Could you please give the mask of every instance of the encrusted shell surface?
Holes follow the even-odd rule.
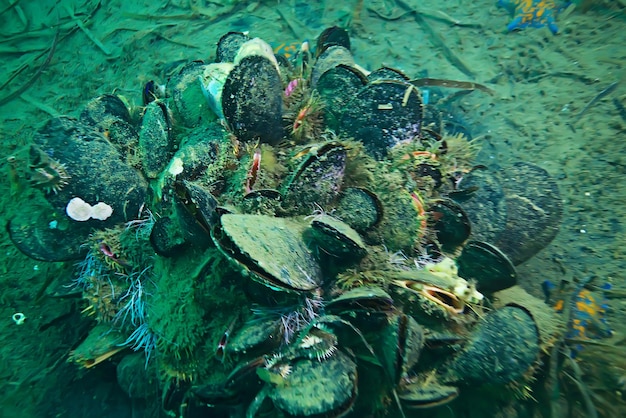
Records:
[[[381,219],[383,215],[383,209],[382,204],[375,194],[366,189],[354,187],[350,187],[343,190],[334,212],[333,216],[337,217],[359,232],[363,232],[375,226]]]
[[[368,82],[366,77],[358,70],[353,67],[344,64],[340,64],[327,70],[320,75],[315,87],[321,100],[324,105],[324,118],[327,125],[330,129],[337,129],[343,112],[346,106],[352,99]]]
[[[381,80],[370,83],[360,91],[348,105],[341,118],[339,134],[362,142],[369,154],[379,159],[385,156],[389,148],[400,143],[411,141],[420,133],[422,120],[422,104],[421,95],[418,89],[410,83],[394,80]]]
[[[225,214],[220,217],[219,227],[213,229],[212,236],[215,243],[222,252],[229,258],[235,261],[251,273],[253,278],[271,289],[292,292],[309,291],[315,289],[321,284],[322,278],[320,267],[302,238],[303,226],[298,222],[290,219],[256,215]]]
[[[167,107],[163,102],[153,101],[146,108],[142,120],[141,129],[139,133],[139,152],[142,159],[142,168],[145,176],[154,180],[168,163],[174,151],[174,138],[171,131],[171,125]]]
[[[285,208],[294,213],[311,213],[315,207],[324,207],[338,196],[341,189],[347,156],[346,148],[338,142],[330,142],[319,145],[313,146],[306,155],[300,157],[301,161],[291,176],[285,180],[283,187],[283,194],[285,198]]]
[[[357,370],[356,363],[345,354],[340,351],[323,361],[305,359],[297,361],[291,364],[291,372],[287,378],[288,384],[276,387],[268,394],[275,406],[293,416],[317,416],[340,417],[349,411],[357,395]]]
[[[259,140],[262,142],[275,143],[283,137],[282,109],[282,99],[283,95],[281,78],[274,64],[267,58],[257,55],[251,55],[244,58],[237,64],[229,74],[223,88],[222,97],[222,107],[225,118],[230,128],[240,141],[250,141]]]
[[[250,37],[246,34],[241,32],[231,31],[222,36],[218,42],[216,52],[216,62],[233,62],[241,46],[246,42],[250,40]]]
[[[539,353],[539,335],[537,327],[531,315],[523,308],[511,306],[506,306],[486,315],[475,331],[468,345],[448,367],[446,381],[460,381],[470,384],[505,384],[521,377],[532,365],[536,360]]]

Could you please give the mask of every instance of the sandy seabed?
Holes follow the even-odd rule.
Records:
[[[503,167],[520,160],[532,162],[547,170],[557,182],[563,198],[564,215],[559,234],[547,248],[518,268],[521,286],[541,298],[542,281],[575,283],[593,276],[595,285],[610,283],[608,322],[616,335],[598,345],[588,345],[579,359],[582,376],[600,416],[625,416],[626,346],[623,342],[626,320],[626,233],[623,219],[626,212],[626,79],[626,7],[622,1],[597,0],[563,12],[558,18],[559,34],[555,36],[546,28],[507,33],[506,25],[512,17],[493,0],[464,1],[406,0],[402,9],[394,1],[332,2],[277,1],[243,2],[176,0],[165,2],[132,1],[40,2],[5,0],[0,4],[0,101],[28,83],[39,71],[58,32],[54,53],[31,86],[1,107],[0,144],[3,180],[0,184],[3,224],[16,212],[32,210],[17,203],[38,192],[11,184],[10,156],[24,165],[32,133],[52,115],[73,114],[89,99],[108,92],[123,95],[134,105],[141,105],[141,88],[149,79],[165,82],[173,63],[213,58],[216,40],[227,31],[247,31],[274,44],[315,39],[323,28],[334,25],[348,25],[356,61],[365,68],[396,67],[412,77],[432,77],[485,83],[497,93],[493,97],[478,91],[460,97],[454,106],[482,144],[481,163]],[[35,262],[17,251],[4,231],[0,237],[0,364],[0,416],[23,417],[84,416],[131,416],[133,404],[115,402],[115,382],[106,378],[107,370],[85,372],[66,362],[68,352],[85,331],[78,323],[74,333],[60,332],[59,322],[76,319],[75,304],[55,299],[35,300],[44,282],[70,274],[71,264]],[[587,417],[575,383],[564,376],[560,411]],[[28,317],[19,327],[10,318],[17,311]]]

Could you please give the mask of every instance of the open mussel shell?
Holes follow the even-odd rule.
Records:
[[[382,204],[376,195],[367,189],[355,187],[350,187],[343,190],[334,211],[333,216],[337,217],[354,229],[360,232],[366,231],[379,223],[383,215],[383,209]]]
[[[290,219],[256,215],[225,214],[220,217],[219,223],[213,228],[211,235],[215,244],[225,256],[250,273],[253,279],[271,289],[281,291],[296,293],[303,291],[310,291],[319,287],[322,280],[321,269],[302,237],[303,227],[300,223]]]
[[[348,32],[344,29],[337,26],[333,26],[325,29],[319,36],[316,45],[316,55],[318,56],[325,52],[329,48],[333,46],[340,46],[348,50],[352,49]]]
[[[449,199],[440,199],[432,204],[429,208],[429,211],[436,219],[434,226],[438,241],[442,244],[442,249],[449,252],[463,244],[469,237],[471,233],[471,227],[469,219],[467,215],[460,205]]]
[[[366,254],[366,246],[359,234],[347,224],[329,215],[319,215],[312,220],[311,225],[310,234],[314,243],[321,249],[331,256],[342,257],[360,257]]]
[[[464,246],[460,256],[456,260],[459,276],[469,281],[475,281],[478,291],[485,293],[491,293],[505,289],[516,284],[517,274],[514,266],[507,256],[496,247],[488,243],[477,241],[470,241]]]
[[[244,141],[260,140],[261,142],[272,143],[278,142],[283,137],[282,108],[282,81],[274,63],[262,56],[252,55],[244,58],[234,67],[228,76],[222,91],[222,107],[225,119],[239,140]]]
[[[393,299],[389,294],[379,287],[367,286],[361,286],[345,292],[325,304],[325,311],[330,314],[335,314],[340,315],[344,313],[348,314],[354,312],[362,311],[367,312],[391,312],[393,309]]]
[[[557,234],[562,216],[562,201],[557,184],[543,168],[530,163],[519,162],[510,167],[505,169],[502,181],[505,196],[507,219],[505,229],[494,243],[517,265],[527,260],[549,244]]]
[[[246,42],[250,40],[250,37],[244,33],[240,32],[231,31],[221,37],[218,42],[216,52],[216,62],[233,62],[241,46]]]
[[[507,306],[488,313],[474,331],[470,341],[461,353],[448,365],[445,380],[450,381],[462,382],[466,384],[489,384],[493,385],[506,384],[519,378],[525,374],[536,360],[539,353],[539,336],[537,327],[531,315],[523,308],[511,306]]]
[[[463,177],[456,191],[450,193],[449,197],[461,205],[470,220],[472,227],[472,239],[487,242],[495,242],[495,240],[505,228],[507,215],[507,211],[504,193],[500,182],[494,172],[486,167],[482,166],[474,169]]]
[[[350,51],[344,47],[336,45],[328,48],[319,56],[314,65],[311,72],[310,84],[315,89],[319,80],[322,75],[333,68],[342,65],[350,67],[355,67],[355,61]]]
[[[217,222],[218,218],[217,208],[218,204],[217,200],[206,190],[201,186],[195,183],[188,181],[184,181],[174,183],[174,199],[175,219],[185,241],[200,247],[204,247],[211,242],[209,235],[211,230]]]
[[[398,391],[398,397],[403,407],[410,409],[424,409],[433,408],[447,404],[458,397],[459,393],[459,389],[453,386],[443,385],[436,382],[432,382],[425,383],[420,381],[402,385]]]
[[[174,151],[174,138],[172,134],[172,129],[168,111],[165,103],[158,101],[152,101],[146,108],[142,120],[141,128],[139,134],[139,153],[141,157],[143,173],[150,179],[155,179],[168,163]]]
[[[192,128],[201,125],[204,121],[213,119],[215,118],[203,93],[200,84],[205,68],[203,61],[194,61],[187,64],[175,75],[170,78],[167,83],[166,92],[167,97],[171,99],[171,109],[173,113],[173,119],[187,128]]]
[[[382,80],[367,84],[348,105],[341,118],[339,134],[345,137],[353,138],[363,143],[367,152],[375,158],[380,159],[386,156],[388,150],[399,143],[412,140],[420,133],[422,117],[422,104],[420,92],[416,87],[409,83],[395,80]]]
[[[234,65],[228,61],[223,63],[213,63],[206,66],[202,75],[199,79],[201,89],[211,109],[219,119],[223,119],[222,100],[223,88],[227,78]]]
[[[315,87],[321,100],[324,105],[324,118],[327,125],[330,129],[336,129],[338,128],[341,115],[347,105],[368,82],[366,77],[357,69],[348,65],[341,64],[329,69],[320,75]]]
[[[355,362],[347,355],[339,351],[323,361],[304,359],[296,361],[291,364],[291,372],[287,378],[288,384],[276,386],[268,393],[275,406],[285,412],[290,416],[340,417],[345,415],[351,408],[357,396],[357,367]]]
[[[424,342],[424,333],[422,327],[410,316],[401,313],[391,316],[387,327],[377,333],[378,343],[373,347],[392,383],[396,385],[404,373],[408,372],[418,361]]]
[[[297,167],[291,176],[284,181],[282,194],[285,198],[284,209],[291,213],[310,212],[316,205],[323,207],[333,201],[339,194],[344,174],[347,156],[346,148],[338,142],[330,142],[312,146],[309,152],[299,158]]]

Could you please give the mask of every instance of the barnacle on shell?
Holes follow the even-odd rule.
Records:
[[[32,186],[42,190],[46,193],[57,193],[61,190],[68,184],[71,177],[68,173],[65,165],[49,157],[45,163],[38,166],[31,166],[31,173],[30,182]]]

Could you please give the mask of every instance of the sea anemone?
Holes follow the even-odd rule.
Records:
[[[324,126],[323,103],[318,95],[313,93],[299,106],[294,106],[297,110],[293,112],[286,112],[285,119],[289,126],[290,131],[293,138],[297,143],[301,143],[313,141],[317,138],[321,137],[324,131]]]

